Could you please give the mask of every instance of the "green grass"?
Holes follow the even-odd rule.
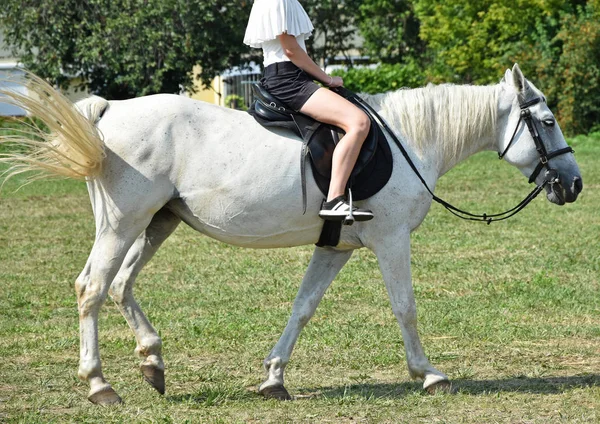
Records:
[[[541,196],[514,218],[490,225],[460,221],[436,205],[412,239],[413,278],[419,311],[419,328],[423,344],[432,363],[450,376],[458,392],[428,396],[408,376],[399,328],[392,313],[374,255],[364,249],[357,251],[326,294],[312,321],[301,335],[286,374],[287,388],[299,398],[292,402],[263,401],[255,392],[263,377],[262,362],[284,328],[297,289],[313,247],[278,250],[246,250],[221,244],[181,226],[144,270],[135,288],[138,300],[163,338],[168,393],[162,397],[141,380],[133,336],[112,302],[103,307],[100,323],[101,353],[106,377],[127,403],[106,409],[87,402],[87,386],[76,378],[78,355],[78,318],[73,283],[84,264],[93,241],[94,227],[84,184],[62,180],[36,182],[15,192],[21,181],[8,181],[0,196],[0,421],[29,423],[68,422],[210,422],[283,422],[496,423],[599,422],[600,389],[600,242],[600,136],[571,139],[584,179],[584,190],[577,203],[557,208]],[[461,207],[482,212],[495,212],[514,206],[530,189],[522,175],[490,154],[479,154],[441,179],[435,193]]]

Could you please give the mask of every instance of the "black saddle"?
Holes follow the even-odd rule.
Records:
[[[331,176],[333,150],[344,132],[340,128],[319,122],[308,116],[290,109],[272,95],[259,83],[254,83],[253,88],[256,100],[248,111],[264,127],[283,127],[291,130],[304,140],[301,157],[301,170],[303,211],[306,212],[306,158],[309,157],[315,182],[325,197],[328,193]],[[384,187],[392,174],[392,157],[390,147],[382,130],[369,111],[363,106],[354,93],[341,87],[333,90],[338,94],[350,101],[366,113],[371,121],[370,131],[365,141],[349,179],[347,187],[352,191],[353,200],[361,200],[371,197]],[[336,246],[339,242],[342,222],[325,221],[317,246]]]
[[[256,100],[248,111],[260,124],[266,127],[282,127],[290,129],[303,139],[304,145],[302,156],[302,172],[305,166],[304,158],[308,155],[316,184],[325,196],[328,192],[331,175],[333,151],[343,131],[336,127],[316,121],[308,116],[289,109],[273,96],[259,83],[255,83],[253,87]],[[368,198],[377,193],[389,180],[392,170],[392,161],[390,147],[381,128],[373,119],[368,111],[364,109],[360,103],[354,99],[354,93],[344,89],[336,89],[337,93],[348,99],[364,111],[371,119],[370,131],[362,147],[359,157],[348,181],[348,186],[352,191],[353,199],[358,201]],[[303,174],[303,187],[305,182]]]

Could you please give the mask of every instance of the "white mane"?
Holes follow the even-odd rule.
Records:
[[[441,152],[443,161],[454,160],[461,156],[464,148],[484,136],[488,136],[494,133],[496,128],[499,86],[476,86],[443,84],[445,85],[430,85],[416,89],[405,89],[371,96],[364,95],[365,100],[381,111],[391,126],[399,131],[403,138],[419,152],[434,148]]]

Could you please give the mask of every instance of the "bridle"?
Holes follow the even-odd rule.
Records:
[[[510,147],[512,146],[522,121],[524,121],[534,141],[540,160],[529,179],[529,183],[534,182],[542,170],[546,168],[542,184],[537,186],[515,207],[502,213],[492,214],[473,214],[456,207],[436,196],[429,187],[405,149],[394,133],[385,122],[370,105],[354,93],[340,87],[335,90],[340,92],[345,97],[353,97],[362,105],[365,112],[373,118],[390,136],[403,155],[410,167],[431,195],[433,199],[457,217],[467,220],[485,222],[489,224],[494,221],[499,221],[510,218],[527,206],[547,185],[552,185],[559,182],[559,172],[549,166],[549,160],[563,154],[574,153],[571,147],[562,148],[548,153],[543,141],[539,134],[531,113],[530,107],[543,101],[541,97],[524,102],[518,101],[521,110],[519,119],[509,143],[502,153],[498,153],[499,159],[503,159]]]
[[[503,159],[509,149],[512,145],[516,134],[520,126],[522,120],[525,122],[534,141],[538,153],[540,157],[540,161],[529,178],[529,183],[533,183],[543,168],[547,168],[544,183],[555,184],[558,180],[558,172],[547,164],[549,160],[560,155],[568,153],[574,153],[574,151],[570,146],[548,153],[536,127],[529,107],[544,101],[539,97],[526,102],[520,103],[521,111],[519,121],[507,146],[502,153],[498,153],[499,159]]]

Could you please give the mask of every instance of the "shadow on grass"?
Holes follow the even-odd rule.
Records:
[[[559,394],[577,388],[600,387],[600,374],[559,377],[542,377],[538,378],[518,377],[496,380],[482,380],[460,379],[452,381],[454,393],[473,395],[484,395],[492,393],[511,392],[539,394]],[[425,393],[420,382],[405,382],[401,383],[383,383],[379,384],[359,383],[343,386],[334,387],[304,388],[293,389],[292,397],[297,400],[318,398],[335,399],[397,399],[416,394]],[[252,401],[263,398],[256,392],[241,388],[223,387],[210,387],[192,394],[185,394],[166,396],[167,400],[172,403],[188,403],[206,406],[218,406],[230,401]]]
[[[559,394],[577,388],[600,387],[600,375],[594,374],[585,375],[558,377],[542,377],[538,378],[522,377],[494,380],[478,380],[464,379],[452,380],[453,392],[461,394],[476,395],[504,392],[513,392],[539,394]],[[426,393],[422,389],[422,383],[414,382],[404,382],[406,383],[364,384],[359,383],[340,387],[326,387],[317,389],[303,388],[295,390],[296,399],[317,397],[336,398],[358,397],[365,398],[401,398],[416,393]]]

